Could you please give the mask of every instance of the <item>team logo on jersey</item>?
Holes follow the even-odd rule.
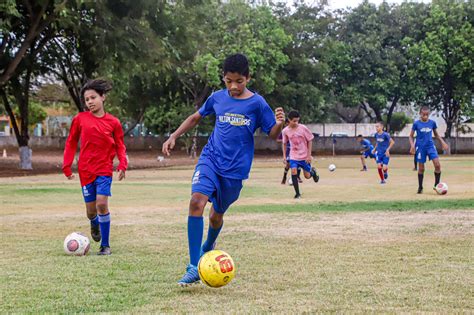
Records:
[[[428,133],[432,131],[432,129],[428,127],[426,127],[419,130],[422,132],[427,133]]]
[[[226,113],[223,115],[218,116],[218,118],[219,122],[224,123],[228,123],[234,126],[249,126],[251,122],[251,120],[250,119],[246,119],[244,115],[231,113]]]
[[[378,143],[379,142],[383,142],[385,140],[382,138],[377,138]]]
[[[192,180],[192,184],[196,184],[199,183],[199,178],[200,172],[198,169],[194,174]]]
[[[83,189],[83,195],[85,196],[89,196],[89,194],[88,190],[86,186],[84,186]]]

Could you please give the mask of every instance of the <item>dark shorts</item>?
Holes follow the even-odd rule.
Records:
[[[82,191],[85,202],[91,202],[96,201],[97,195],[111,196],[111,192],[112,176],[98,176],[93,182],[86,185],[82,187]]]
[[[306,162],[305,160],[290,160],[290,167],[291,169],[296,168],[301,168],[305,171],[307,172],[311,172],[311,164]]]
[[[435,147],[433,146],[434,147],[424,148],[417,148],[415,156],[416,156],[416,158],[417,162],[421,163],[425,163],[427,158],[428,157],[431,161],[439,157],[437,151]]]
[[[209,165],[202,164],[196,166],[196,168],[192,178],[192,193],[200,193],[209,197],[209,202],[213,203],[214,210],[219,213],[225,213],[232,203],[234,203],[238,198],[243,185],[241,179],[234,179],[223,177],[216,173]]]
[[[375,154],[373,154],[371,150],[366,150],[368,151],[364,151],[362,154],[362,156],[366,157],[365,158],[369,157],[372,158],[376,158]]]

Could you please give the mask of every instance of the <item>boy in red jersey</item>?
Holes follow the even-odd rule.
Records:
[[[126,156],[126,149],[124,143],[122,126],[117,118],[105,112],[104,108],[105,94],[111,90],[111,85],[105,80],[90,80],[81,88],[81,98],[89,111],[80,113],[74,117],[64,151],[63,172],[67,178],[71,180],[75,177],[71,170],[71,166],[73,162],[79,139],[81,142],[78,169],[84,199],[86,204],[87,216],[90,220],[92,237],[96,242],[101,241],[99,255],[111,255],[109,240],[110,224],[110,215],[108,207],[108,198],[111,194],[111,187],[113,171],[113,160],[116,154],[120,163],[117,170],[119,180],[124,179],[128,163]]]

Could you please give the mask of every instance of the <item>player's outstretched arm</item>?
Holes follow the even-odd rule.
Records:
[[[275,109],[275,115],[276,123],[272,128],[269,134],[268,133],[269,137],[275,140],[277,139],[281,131],[284,124],[285,118],[285,114],[283,108],[280,107]]]
[[[439,134],[437,131],[437,129],[433,129],[433,134],[434,132],[435,138],[437,138],[439,140],[442,145],[443,150],[445,151],[449,150],[449,146],[448,145]]]
[[[172,133],[167,141],[165,141],[162,147],[162,151],[165,155],[169,156],[172,149],[174,148],[177,137],[178,138],[183,134],[188,131],[194,128],[200,121],[202,117],[199,112],[195,112],[195,113],[187,117],[175,132]]]
[[[410,154],[414,155],[415,154],[415,150],[414,135],[414,130],[411,130],[409,137],[410,147]]]
[[[78,123],[79,118],[75,117],[72,122],[69,135],[66,142],[64,152],[62,169],[64,174],[67,178],[71,180],[75,178],[74,174],[72,172],[71,168],[76,152],[80,136],[79,121]]]

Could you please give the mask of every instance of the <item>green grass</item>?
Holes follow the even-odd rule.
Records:
[[[359,173],[356,159],[345,158],[320,161],[321,183],[315,184],[307,180],[301,185],[303,199],[294,202],[292,186],[280,185],[282,171],[280,163],[257,162],[238,202],[226,214],[224,228],[218,240],[218,247],[232,255],[236,265],[236,278],[227,286],[217,289],[200,286],[182,290],[175,283],[182,275],[188,260],[186,225],[192,166],[158,171],[130,171],[125,182],[114,182],[110,207],[112,215],[111,240],[113,255],[109,257],[97,257],[98,243],[92,243],[91,254],[85,257],[70,257],[63,253],[63,238],[74,230],[90,234],[78,181],[67,181],[56,175],[0,179],[0,313],[159,313],[421,313],[474,313],[474,253],[472,236],[474,232],[474,187],[465,183],[473,176],[472,159],[463,158],[443,159],[443,178],[449,185],[449,195],[439,197],[432,190],[416,196],[416,176],[411,170],[411,158],[394,160],[389,186],[380,187],[375,172]],[[330,174],[325,168],[330,161],[338,165],[338,171]],[[426,181],[432,181],[432,174],[428,174]]]
[[[347,212],[370,211],[424,211],[444,209],[449,209],[453,210],[458,209],[474,209],[474,199],[457,199],[441,200],[406,200],[384,201],[341,202],[307,204],[283,205],[279,204],[269,205],[241,206],[237,206],[231,210],[240,213],[264,213],[285,212],[289,213],[296,212]]]

